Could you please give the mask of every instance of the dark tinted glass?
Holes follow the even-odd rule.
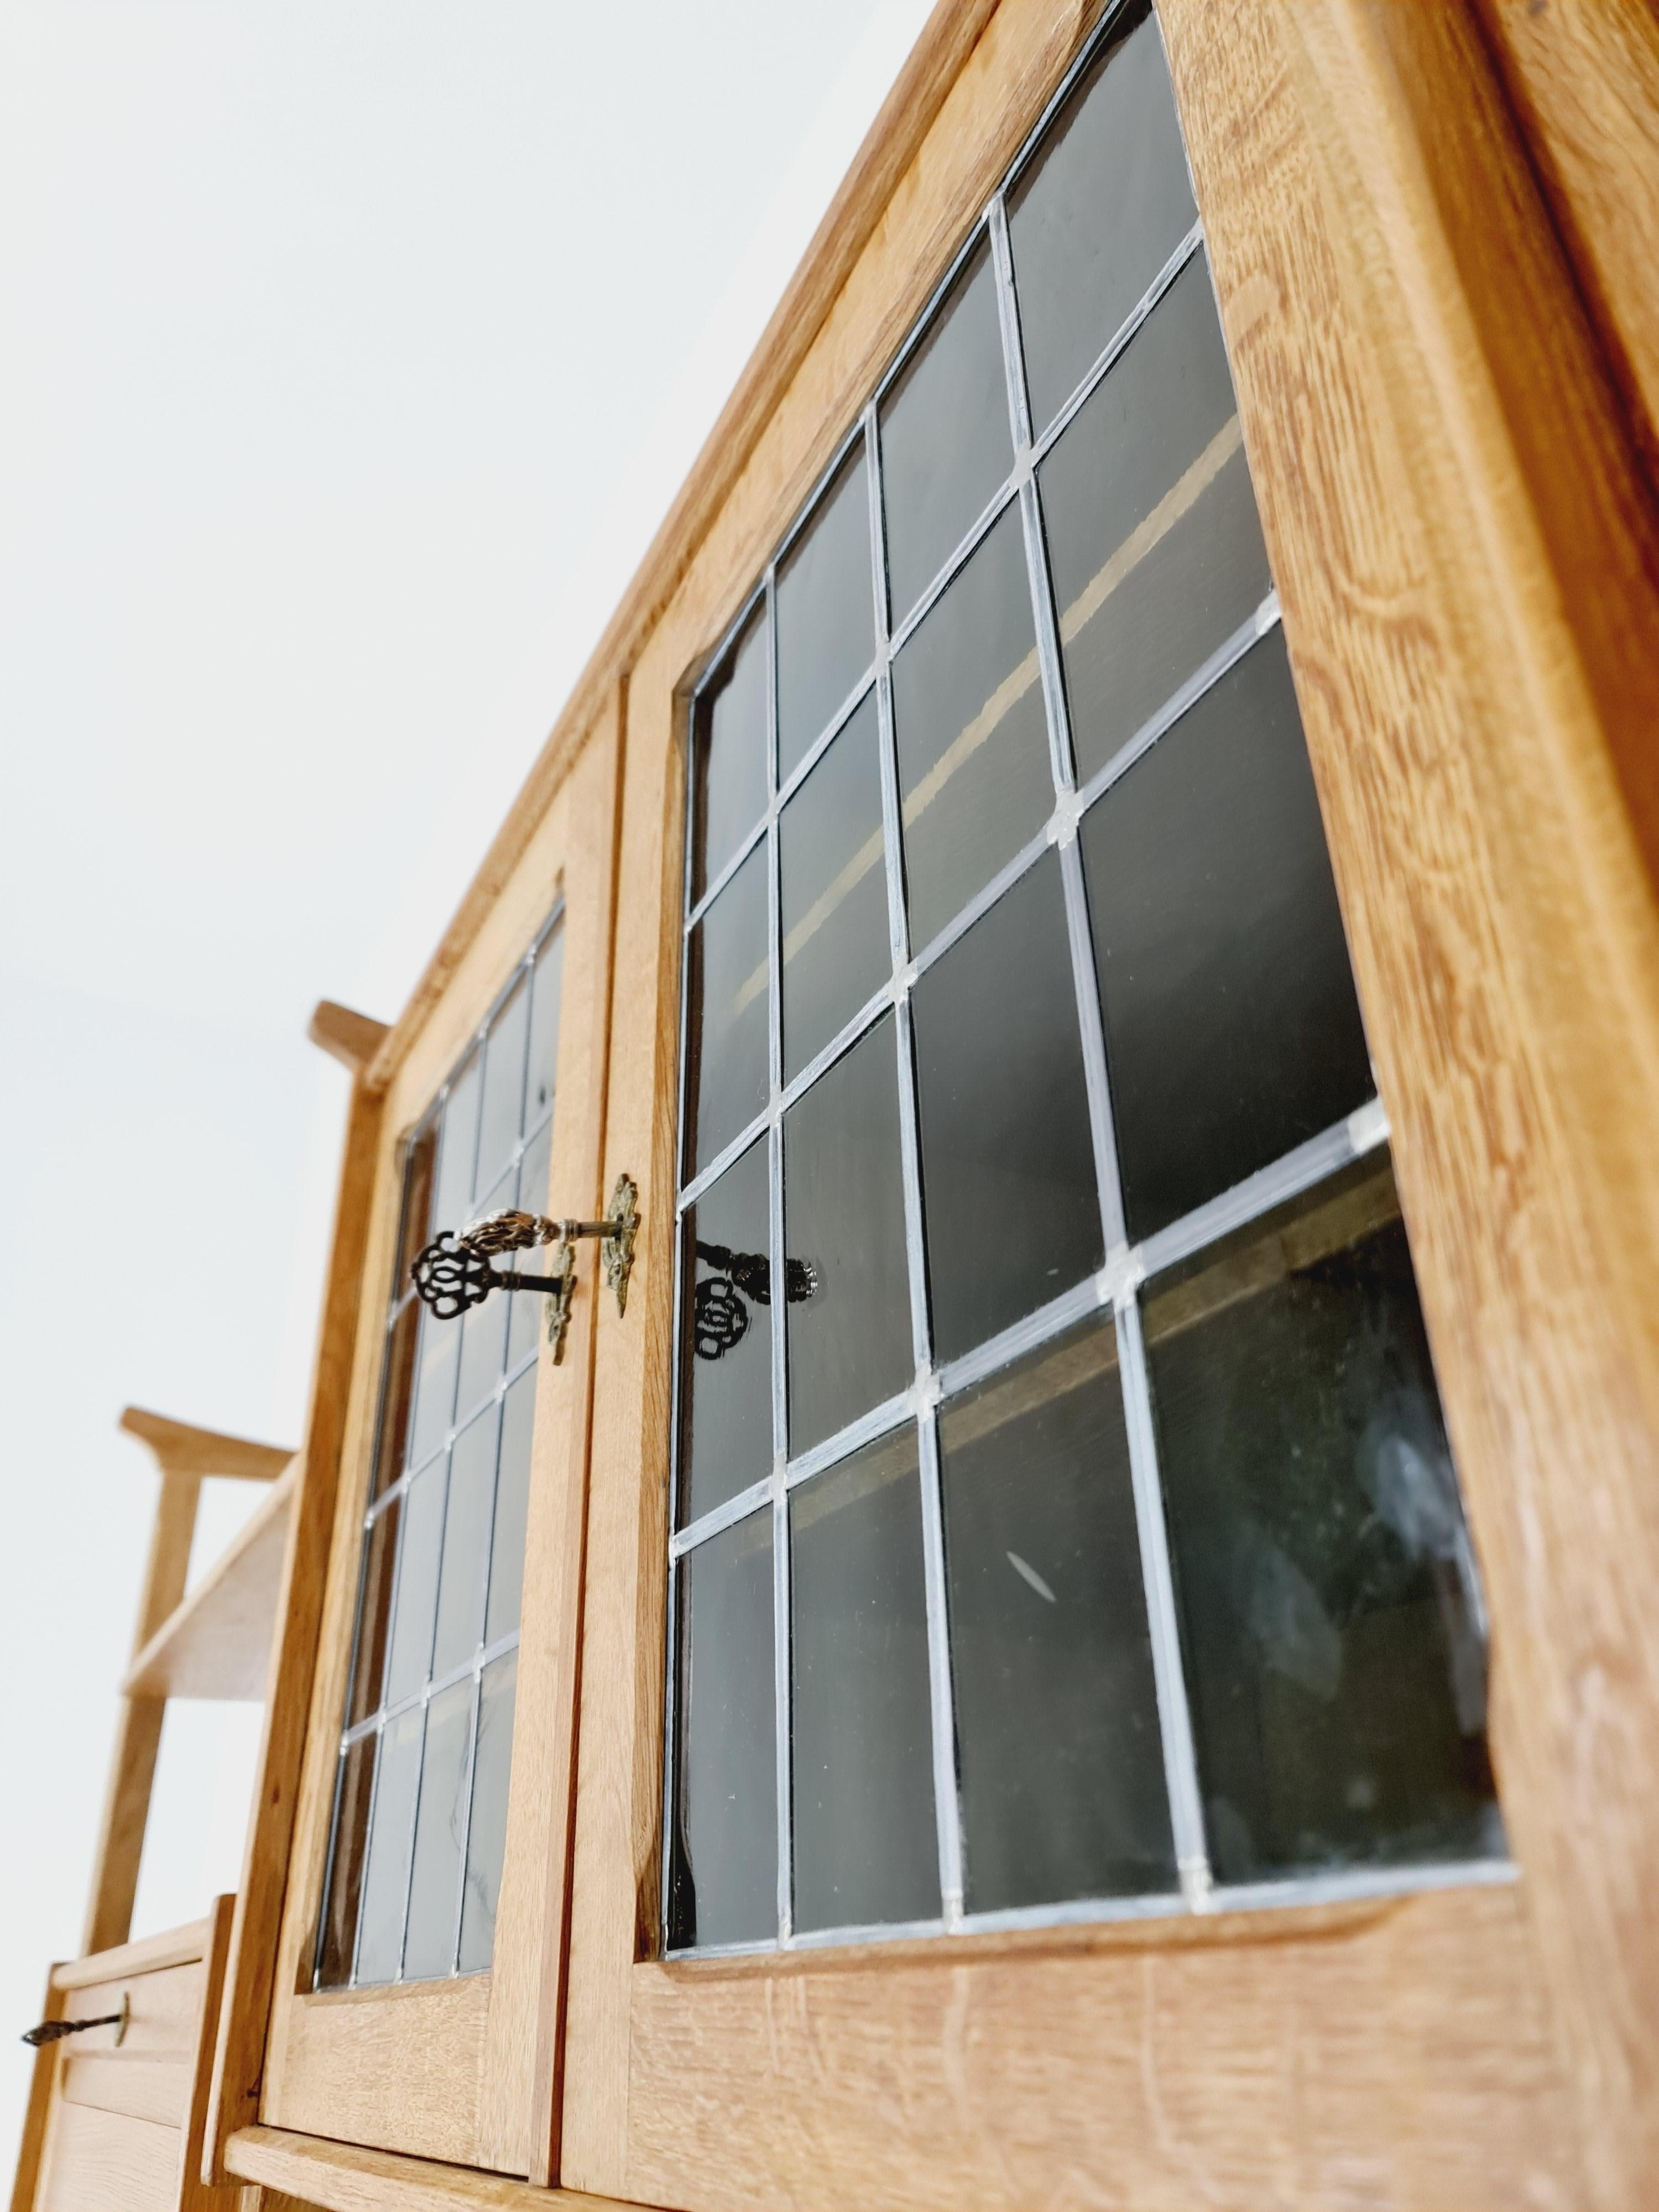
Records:
[[[981,241],[881,405],[880,435],[891,616],[895,626],[904,618],[1011,471],[1012,447],[994,280],[988,249]]]
[[[1009,196],[1009,225],[1034,429],[1040,433],[1098,356],[1189,228],[1195,215],[1164,58],[1151,9],[1144,1],[1131,10],[1127,34],[1115,37],[1068,99],[1033,161]]]
[[[1039,472],[1075,746],[1083,778],[1099,769],[1260,605],[1271,585],[1206,265],[1200,255],[1190,263],[1067,429]]]
[[[400,1964],[416,1791],[418,1787],[424,1711],[417,1705],[386,1723],[381,1732],[370,1838],[362,1886],[356,1978],[365,1984],[396,1979]]]
[[[445,1504],[446,1468],[441,1459],[413,1479],[404,1498],[403,1537],[398,1567],[396,1602],[386,1692],[387,1704],[398,1704],[420,1688],[427,1678],[431,1649]]]
[[[504,1171],[520,1131],[523,1113],[526,1046],[531,1007],[528,980],[520,981],[493,1020],[486,1042],[476,1182],[479,1190],[488,1190]]]
[[[319,1987],[338,1987],[349,1982],[363,1875],[370,1802],[378,1738],[370,1733],[350,1745],[344,1753],[339,1769],[332,1868],[325,1910],[317,1975]]]
[[[762,1941],[775,1937],[777,1930],[776,1809],[771,1514],[764,1510],[696,1548],[676,1569],[678,1653],[676,1672],[675,1796],[669,1892],[670,1948]]]
[[[877,710],[871,694],[841,732],[781,816],[781,887],[784,1073],[787,1080],[823,1048],[888,977],[891,963],[880,800]]]
[[[471,1656],[481,1641],[485,1600],[485,1577],[494,1493],[499,1415],[492,1403],[459,1434],[452,1452],[431,1672],[440,1678]]]
[[[769,1291],[769,1211],[767,1142],[763,1136],[748,1149],[684,1216],[683,1279],[687,1285],[682,1317],[679,1525],[687,1525],[768,1474],[773,1460],[769,1308],[755,1293],[757,1273]]]
[[[791,1496],[793,1686],[794,1926],[801,1930],[937,1917],[940,1909],[931,1761],[931,1726],[920,1498],[915,1431],[867,1448]]]
[[[1273,631],[1100,799],[1081,829],[1129,1233],[1142,1238],[1340,1119],[1370,1096],[1373,1085],[1322,828],[1281,635]]]
[[[562,924],[544,942],[536,957],[531,984],[531,1009],[525,1123],[532,1127],[551,1107],[555,1088],[562,994],[564,934]]]
[[[936,1356],[949,1360],[994,1334],[1100,1267],[1104,1254],[1087,1101],[1058,859],[1047,855],[918,981],[913,999],[929,1281]]]
[[[433,1698],[428,1708],[404,1964],[404,1978],[413,1980],[445,1976],[453,1972],[458,1930],[460,1881],[467,1810],[466,1784],[473,1713],[474,1684],[468,1677]]]
[[[720,674],[698,696],[694,720],[692,896],[694,899],[716,878],[763,812],[766,805],[767,675],[766,630],[763,604],[752,613]]]
[[[505,1844],[517,1662],[516,1649],[491,1663],[482,1674],[462,1915],[459,1971],[477,1972],[490,1965]]]
[[[1486,1748],[1483,1613],[1394,1188],[1386,1165],[1367,1164],[1212,1249],[1146,1299],[1146,1330],[1211,1860],[1219,1881],[1248,1881],[1286,1870],[1462,1857],[1504,1849]]]
[[[779,567],[776,594],[780,778],[786,781],[873,662],[874,641],[869,501],[863,441],[860,438],[842,464],[809,523]]]
[[[966,1903],[977,1911],[1176,1888],[1176,1881],[1113,1322],[1109,1316],[1058,1341],[944,1407],[939,1427],[956,1718],[964,1826]]]
[[[894,704],[911,945],[920,951],[1042,825],[1054,808],[1054,789],[1019,510],[1012,504],[896,659],[893,672]]]
[[[788,1255],[811,1268],[811,1294],[787,1304],[789,1448],[795,1456],[910,1382],[915,1373],[899,1147],[898,1100],[893,1024],[887,1016],[835,1065],[787,1115],[784,1127],[785,1231]]]
[[[537,1378],[533,1367],[517,1379],[503,1399],[499,1466],[490,1550],[489,1593],[483,1642],[491,1644],[519,1626]]]
[[[380,1708],[393,1589],[393,1575],[402,1500],[395,1498],[376,1517],[366,1538],[351,1695],[348,1710],[348,1726],[356,1725]]]
[[[742,866],[691,933],[689,950],[688,1036],[691,1061],[688,1080],[688,1173],[704,1168],[765,1107],[769,1093],[766,850],[763,842]]]

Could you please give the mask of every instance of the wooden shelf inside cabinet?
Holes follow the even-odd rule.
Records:
[[[297,1458],[273,1484],[267,1497],[195,1588],[190,1590],[137,1654],[121,1686],[125,1696],[257,1701],[264,1698],[289,1516],[298,1479]]]

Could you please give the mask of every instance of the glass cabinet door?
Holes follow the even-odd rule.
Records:
[[[555,1364],[540,1295],[496,1291],[455,1318],[439,1318],[415,1295],[410,1264],[431,1239],[502,1209],[592,1218],[602,1212],[599,1135],[609,997],[609,919],[618,752],[614,714],[592,733],[489,920],[488,939],[462,958],[392,1079],[386,1098],[326,1615],[283,1942],[285,1958],[261,2117],[305,2132],[544,2179],[549,2160],[563,1881],[575,1686],[579,1565],[597,1264],[593,1246],[582,1248],[569,1333]],[[501,1264],[543,1273],[549,1255],[531,1250]]]

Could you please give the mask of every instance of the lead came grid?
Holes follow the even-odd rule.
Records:
[[[434,1231],[514,1204],[538,1212],[545,1205],[564,942],[557,911],[516,969],[456,1068],[404,1146],[399,1243],[386,1322],[373,1492],[366,1510],[351,1688],[340,1744],[328,1890],[319,1929],[314,1978],[317,1986],[373,1985],[476,1971],[489,1965],[505,1828],[540,1301],[495,1298],[456,1322],[439,1322],[417,1304],[409,1262]]]
[[[1385,1165],[1387,1121],[1374,1094],[1315,812],[1311,834],[1322,890],[1295,853],[1303,898],[1328,901],[1339,983],[1316,975],[1333,1032],[1310,1045],[1306,1093],[1338,1100],[1338,1110],[1275,1157],[1262,1158],[1249,1097],[1203,1179],[1164,1137],[1158,1098],[1124,1090],[1116,1055],[1133,1072],[1134,903],[1122,890],[1125,838],[1152,835],[1158,787],[1146,779],[1184,759],[1159,746],[1178,726],[1187,752],[1237,775],[1211,731],[1249,713],[1296,726],[1218,337],[1200,226],[1188,201],[1171,239],[1170,210],[1189,191],[1154,18],[1145,5],[1111,11],[996,196],[736,624],[693,708],[697,753],[687,840],[674,1532],[669,1541],[669,1750],[665,1762],[665,1923],[669,1950],[785,1947],[872,1936],[1268,1903],[1510,1875],[1484,1767],[1482,1614]],[[1212,1788],[1207,1820],[1194,1701],[1201,1690],[1209,1712],[1218,1674],[1201,1604],[1206,1584],[1204,1480],[1190,1473],[1205,1420],[1204,1376],[1194,1377],[1191,1346],[1225,1364],[1222,1325],[1261,1334],[1294,1310],[1309,1341],[1334,1322],[1340,1295],[1370,1298],[1368,1350],[1334,1352],[1331,1371],[1383,1377],[1373,1389],[1368,1520],[1352,1536],[1364,1585],[1378,1607],[1399,1600],[1406,1551],[1437,1583],[1453,1688],[1430,1690],[1428,1707],[1455,1701],[1467,1771],[1437,1830],[1432,1819],[1408,1835],[1394,1858],[1296,1872],[1296,1856],[1319,1858],[1320,1834],[1285,1847],[1288,1872],[1246,1880],[1230,1801]],[[1126,1893],[975,1909],[964,1871],[964,1826],[981,1783],[969,1770],[959,1691],[974,1656],[961,1640],[954,1654],[943,1460],[994,1413],[998,1396],[1016,1401],[1033,1358],[1114,1366],[1121,1392],[1121,1430],[1104,1413],[1086,1450],[1121,1465],[1127,1521],[1101,1539],[1133,1547],[1164,1807],[1145,1812],[1148,1834],[1167,1821],[1168,1875]],[[946,1059],[972,1019],[933,1021],[917,991],[929,977],[972,1005],[962,961],[989,933],[1039,917],[1060,949],[1081,1059],[1079,1139],[1087,1148],[1098,1222],[1060,1224],[1061,1241],[1093,1256],[1056,1285],[1057,1295],[976,1296],[970,1256],[955,1269],[940,1265],[960,1218],[946,1203],[948,1175],[929,1161],[919,1085],[942,1037]],[[852,1870],[843,1886],[818,1865],[795,1804],[803,1735],[834,1743],[837,1706],[862,1714],[878,1759],[881,1729],[897,1724],[882,1701],[881,1665],[842,1643],[848,1670],[825,1700],[813,1608],[837,1540],[848,1559],[852,1512],[886,1516],[887,1539],[862,1565],[873,1620],[884,1598],[878,1578],[896,1560],[919,1560],[922,1624],[893,1611],[884,1650],[890,1677],[925,1666],[927,1741],[922,1759],[932,1779],[930,1863],[907,1874],[902,1832],[888,1835],[887,1865],[861,1892],[854,1833],[836,1808],[814,1800]],[[817,1289],[777,1296],[792,1267],[834,1273],[840,1233],[834,1218],[867,1203],[848,1153],[814,1249],[798,1249],[796,1220],[814,1203],[793,1188],[793,1146],[811,1141],[833,1157],[837,1125],[850,1127],[896,1070],[898,1185],[860,1227],[864,1302],[882,1319],[884,1253],[902,1268],[902,1322],[871,1322],[861,1372],[887,1376],[879,1401],[840,1419],[818,1364],[791,1363],[792,1331],[811,1328]],[[719,1686],[731,1764],[708,1785],[749,1791],[770,1829],[735,1835],[735,1851],[775,1854],[775,1929],[696,1934],[698,1883],[684,1839],[702,1754],[683,1734],[692,1708],[692,1634],[685,1575],[700,1560],[722,1630],[760,1633],[769,1592],[770,1682],[753,1668]],[[1058,450],[1074,426],[1113,420],[1113,409],[1156,430],[1160,396],[1180,382],[1169,349],[1211,345],[1225,416],[1175,483],[1085,579],[1073,556],[1098,523],[1086,446]],[[1231,1540],[1255,1562],[1251,1603],[1260,1614],[1265,1700],[1283,1680],[1328,1710],[1404,1661],[1361,1608],[1345,1647],[1289,1553],[1258,1528]],[[1176,168],[1166,161],[1162,184],[1138,174],[1126,201],[1146,221],[1155,265],[1126,297],[1125,247],[1115,235],[1097,253],[1067,233],[1052,205],[1099,153],[1087,133],[1115,128],[1155,155],[1160,92]],[[1231,486],[1204,511],[1214,559],[1260,585],[1226,617],[1224,634],[1200,635],[1195,665],[1177,666],[1146,581],[1183,520],[1212,488]],[[947,483],[938,453],[927,453],[944,406],[945,332],[994,312],[1008,466],[995,459],[1003,429],[985,413],[984,393],[956,395],[962,419],[980,405],[978,455],[996,460],[993,483]],[[906,775],[905,736],[924,716],[923,669],[945,687],[990,638],[1003,612],[1030,635],[1009,644],[1000,684],[931,766]],[[861,842],[799,920],[789,912],[781,854],[822,876],[839,854],[817,855],[803,830],[817,779],[839,776],[844,814],[869,825]],[[1078,289],[1116,303],[1105,341],[1069,368],[1063,319],[1045,307],[1041,280],[1045,253],[1084,258]],[[833,921],[850,954],[839,998],[808,1006],[814,1048],[803,1060],[786,1002],[804,954]],[[844,640],[860,636],[859,594],[836,596],[831,556],[850,541],[849,485],[864,483],[874,651],[848,669]],[[715,1411],[726,1458],[709,1503],[708,1479],[687,1458],[699,1392],[726,1392]],[[759,698],[765,785],[754,781],[722,815],[723,794],[739,787],[731,732]],[[1289,769],[1263,770],[1273,804],[1312,808],[1298,735]],[[904,515],[907,574],[921,574],[915,548],[932,527],[930,582],[906,592],[894,582],[893,514]],[[1261,1273],[1267,1243],[1284,1267],[1241,1308],[1226,1270]],[[1246,1382],[1239,1384],[1229,1434],[1267,1434]],[[764,988],[743,947],[744,915],[764,913]],[[816,736],[785,725],[781,699],[817,702]],[[1010,1568],[1051,1607],[1056,1593],[1030,1563],[1006,1550]],[[836,1919],[834,1902],[886,1887],[888,1905]],[[878,791],[854,795],[860,748],[873,744]],[[818,609],[823,634],[815,660],[791,607]],[[1102,688],[1089,627],[1104,613],[1109,683]],[[765,1255],[761,1289],[729,1260],[731,1249]],[[739,1387],[738,1363],[769,1355],[769,1382]],[[770,1783],[739,1748],[770,1734]],[[1348,1784],[1347,1813],[1363,1824],[1366,1776]],[[1272,938],[1267,956],[1295,968],[1299,945]],[[994,1202],[975,1230],[988,1245],[999,1235]],[[979,580],[1018,574],[1030,599]],[[704,1233],[716,1207],[743,1237]],[[1225,593],[1207,574],[1212,633]],[[1018,1024],[1018,1010],[986,1005],[982,1018]],[[905,449],[908,398],[922,459]],[[1160,1449],[1179,1459],[1177,1496]],[[1337,1071],[1318,1092],[1320,1053]],[[1183,1571],[1171,1550],[1188,1530]]]

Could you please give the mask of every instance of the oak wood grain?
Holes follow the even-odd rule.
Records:
[[[597,1244],[581,1246],[574,1304],[562,1363],[541,1363],[525,1547],[523,1607],[513,1759],[480,2126],[483,2162],[544,2184],[556,2171],[580,1659],[595,1318],[605,1300]],[[623,699],[619,685],[569,776],[570,852],[565,872],[565,951],[549,1204],[562,1212],[601,1216],[610,1193],[603,1176]]]
[[[1653,280],[1654,243],[1659,240],[1659,11],[1645,0],[1476,0],[1478,13],[1522,127],[1601,343],[1613,368],[1651,481],[1659,484],[1659,299]]]
[[[536,2188],[507,2178],[317,2139],[260,2125],[234,2136],[227,2150],[233,2170],[264,2183],[266,2206],[277,2212],[290,2205],[322,2207],[325,2212],[464,2212],[466,2207],[481,2212],[611,2212],[610,2202],[563,2190]]]
[[[38,2200],[39,2212],[177,2212],[181,2135],[178,2128],[85,2106],[59,2102],[54,2110],[47,2160]]]
[[[202,1960],[205,1958],[214,1923],[210,1917],[73,1960],[61,1963],[52,1969],[52,1985],[58,1990],[77,1990]]]
[[[60,2056],[59,2045],[51,2042],[34,2049],[10,2197],[10,2212],[33,2212]],[[50,1969],[40,2019],[48,2021],[64,2017],[67,2009],[64,1988],[56,1981],[57,1967]]]
[[[490,2002],[490,1976],[487,1972],[450,1981],[296,1998],[286,2009],[281,2101],[284,2126],[383,2149],[416,2149],[419,2154],[471,2166],[480,2166],[479,2108]]]
[[[1217,69],[1205,10],[1172,0],[1163,8],[1259,495],[1440,1381],[1491,1601],[1494,1643],[1494,1753],[1584,2167],[1563,2179],[1577,2203],[1644,2202],[1656,2185],[1652,2021],[1659,1998],[1659,1937],[1646,1899],[1656,1804],[1632,1784],[1659,1720],[1659,1643],[1651,1607],[1659,1473],[1659,1190],[1651,1168],[1659,1111],[1659,934],[1651,887],[1656,618],[1651,506],[1608,379],[1510,117],[1467,12],[1304,0],[1239,20],[1229,67]]]

